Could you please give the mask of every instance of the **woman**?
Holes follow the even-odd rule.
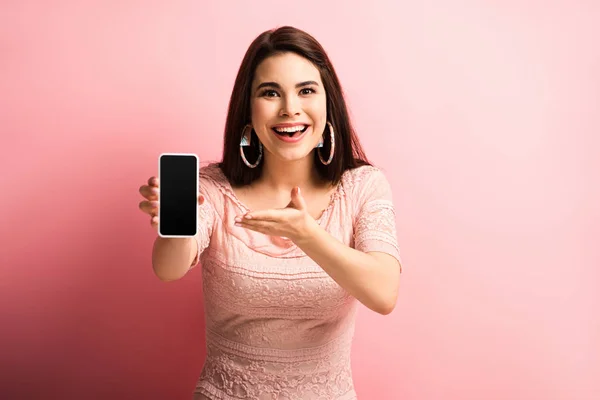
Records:
[[[195,399],[355,399],[350,362],[350,350],[358,301],[379,314],[389,314],[395,306],[401,269],[390,186],[382,172],[368,163],[350,122],[340,83],[324,50],[312,36],[291,26],[261,33],[247,50],[236,79],[227,115],[222,162],[201,168],[199,206],[200,231],[194,239],[166,239],[157,237],[153,250],[153,267],[157,276],[164,281],[180,279],[192,268],[201,263],[205,303],[207,357],[195,391]],[[139,190],[147,200],[140,203],[140,208],[151,216],[151,225],[157,227],[157,180],[153,178]]]

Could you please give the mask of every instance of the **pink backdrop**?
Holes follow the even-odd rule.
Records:
[[[600,274],[599,239],[600,53],[597,2],[370,1],[350,6],[347,1],[284,3],[276,1],[132,1],[3,1],[0,10],[0,206],[0,398],[33,400],[43,393],[54,399],[189,399],[204,358],[200,269],[175,283],[161,283],[151,272],[151,247],[155,234],[138,208],[138,187],[156,171],[159,152],[196,152],[205,161],[219,159],[226,107],[236,71],[249,42],[263,30],[290,23],[315,35],[328,50],[345,88],[354,120],[371,160],[386,170],[394,189],[404,266],[397,309],[385,318],[361,308],[353,353],[356,388],[361,399],[455,400],[508,399],[578,400],[600,398]]]

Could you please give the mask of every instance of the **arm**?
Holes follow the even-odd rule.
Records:
[[[368,308],[381,314],[386,315],[392,312],[396,304],[401,268],[399,261],[390,255],[382,252],[363,252],[347,246],[336,239],[323,229],[316,222],[310,230],[311,234],[306,239],[298,241],[297,245],[345,290]]]
[[[323,229],[313,220],[308,222],[307,235],[302,235],[298,242],[298,246],[334,279],[344,289],[371,310],[386,315],[392,312],[397,301],[401,264],[396,235],[395,216],[391,188],[384,174],[378,170],[367,169],[367,175],[358,181],[349,193],[354,203],[354,207],[357,211],[353,217],[354,243],[351,247],[342,243]]]
[[[192,238],[163,238],[158,236],[154,243],[152,255],[152,264],[155,275],[161,280],[166,282],[180,279],[187,274],[188,271],[198,265],[201,253],[208,247],[212,234],[214,223],[215,213],[214,209],[210,203],[205,200],[198,207],[198,233]],[[202,193],[203,197],[207,198],[206,193]]]
[[[349,200],[353,202],[352,210],[358,210],[347,217],[353,219],[354,243],[349,246],[342,243],[328,233],[308,214],[306,204],[297,186],[292,192],[292,200],[286,208],[251,212],[236,218],[236,225],[269,235],[286,237],[290,239],[337,282],[343,288],[367,307],[382,314],[389,314],[395,306],[398,290],[401,267],[396,235],[395,216],[390,185],[382,173],[374,168],[366,168],[356,173],[362,174],[352,183],[349,192]]]
[[[163,238],[159,236],[155,240],[152,253],[152,264],[155,275],[161,280],[166,282],[180,279],[185,276],[191,267],[198,252],[197,242],[192,238]]]

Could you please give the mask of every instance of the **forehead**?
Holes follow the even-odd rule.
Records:
[[[254,86],[266,81],[273,81],[278,83],[283,86],[291,86],[302,81],[313,80],[320,83],[321,82],[319,70],[309,61],[305,58],[293,53],[284,53],[271,56],[262,61],[258,66],[256,70],[253,85]]]

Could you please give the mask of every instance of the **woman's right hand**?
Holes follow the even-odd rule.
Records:
[[[150,220],[151,225],[154,229],[158,227],[158,208],[159,204],[158,200],[159,186],[159,181],[157,177],[152,177],[148,180],[147,184],[140,187],[138,192],[146,199],[139,203],[139,209],[151,217]],[[198,197],[198,204],[202,205],[205,200],[204,196],[200,195]]]

